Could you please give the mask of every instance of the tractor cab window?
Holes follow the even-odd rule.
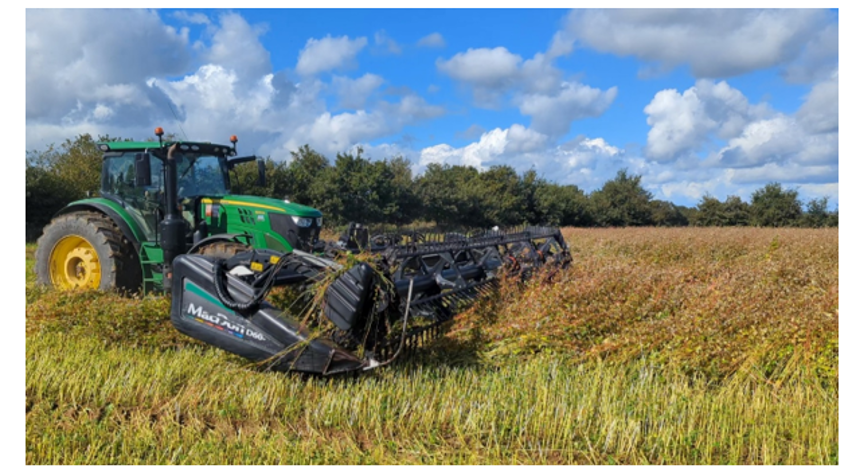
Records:
[[[159,160],[151,160],[152,177],[152,185],[147,187],[135,187],[135,153],[128,152],[120,155],[106,156],[104,160],[101,191],[104,196],[122,201],[126,210],[133,216],[141,227],[147,239],[153,240],[158,219],[157,209],[162,188],[161,169],[161,164]]]
[[[178,187],[178,198],[185,198],[203,196],[221,196],[227,193],[223,168],[223,158],[208,155],[188,154],[183,154],[177,157]]]
[[[124,199],[125,197],[129,198],[139,194],[139,190],[135,188],[135,154],[122,154],[124,155],[109,157],[105,158],[104,164],[102,188],[102,192]]]

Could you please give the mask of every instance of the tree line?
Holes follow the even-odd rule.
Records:
[[[352,221],[369,224],[403,225],[418,222],[431,222],[447,228],[466,228],[536,224],[585,227],[608,226],[750,226],[773,227],[835,227],[839,221],[838,210],[828,210],[826,197],[803,202],[796,189],[786,189],[774,181],[754,192],[748,202],[737,196],[729,196],[723,201],[706,194],[695,207],[688,207],[657,199],[641,185],[641,177],[621,169],[599,189],[586,193],[574,185],[561,185],[545,179],[532,170],[520,174],[510,166],[500,165],[481,171],[473,167],[429,164],[422,174],[414,175],[410,161],[401,157],[370,161],[360,149],[352,153],[338,153],[333,162],[306,145],[293,152],[289,161],[276,162],[266,157],[266,185],[258,185],[256,163],[239,164],[231,173],[232,192],[273,197],[311,206],[322,211],[327,224],[337,225]],[[93,138],[86,133],[42,151],[27,151],[26,180],[27,239],[33,239],[56,212],[69,202],[99,191],[102,154],[97,148],[96,142],[121,140],[109,137]]]

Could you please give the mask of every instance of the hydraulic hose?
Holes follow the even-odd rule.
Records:
[[[260,290],[254,293],[254,295],[246,302],[241,303],[232,298],[225,285],[225,260],[217,260],[214,264],[214,286],[219,300],[226,306],[231,309],[241,312],[246,312],[258,306],[265,298],[270,291],[275,280],[274,278],[283,266],[286,260],[282,257],[269,271],[263,279],[263,284]]]

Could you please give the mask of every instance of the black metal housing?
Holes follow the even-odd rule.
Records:
[[[339,328],[344,331],[348,331],[353,328],[358,328],[363,319],[364,309],[370,305],[370,293],[372,289],[374,270],[368,265],[362,263],[353,267],[336,280],[329,286],[324,304],[324,311],[327,317]]]
[[[181,255],[174,260],[174,278],[172,286],[171,322],[180,332],[256,362],[266,362],[268,367],[279,370],[290,370],[327,375],[361,369],[371,364],[337,347],[328,340],[315,338],[296,322],[266,302],[249,312],[239,312],[228,308],[217,298],[214,283],[214,259],[199,255]],[[226,280],[227,291],[233,299],[245,302],[253,297],[256,289],[239,279],[229,276]]]

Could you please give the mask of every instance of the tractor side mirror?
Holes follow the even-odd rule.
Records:
[[[267,182],[266,181],[266,171],[265,162],[262,158],[257,160],[258,170],[258,176],[257,185],[261,187],[265,187]]]
[[[152,185],[151,173],[150,155],[146,153],[138,153],[135,157],[135,187],[145,187]]]

